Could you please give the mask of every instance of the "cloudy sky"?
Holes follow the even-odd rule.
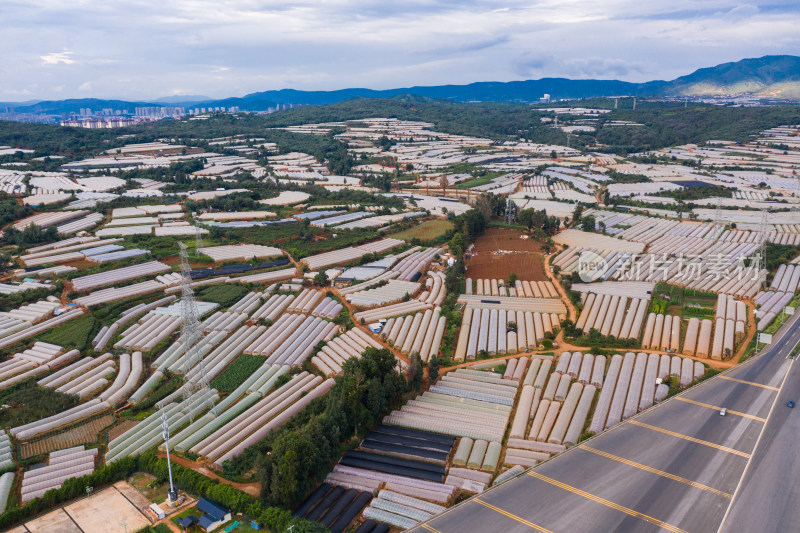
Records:
[[[480,81],[505,81],[545,77],[610,78],[637,81],[674,78],[705,66],[770,54],[800,54],[800,2],[792,0],[745,4],[723,0],[513,0],[503,2],[471,0],[0,0],[0,101],[94,97],[130,99],[144,99],[183,94],[217,97],[238,96],[261,90],[288,88],[319,90],[353,87],[386,88]]]

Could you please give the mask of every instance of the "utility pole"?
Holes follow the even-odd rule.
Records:
[[[165,443],[165,447],[168,465],[168,472],[170,485],[170,489],[168,491],[168,500],[170,504],[174,504],[177,502],[178,498],[177,492],[174,487],[171,467],[171,463],[169,449],[169,428],[166,411],[162,409],[163,436]]]

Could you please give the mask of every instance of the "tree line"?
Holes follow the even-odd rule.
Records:
[[[243,454],[223,463],[225,475],[237,477],[254,469],[256,478],[262,487],[262,501],[266,504],[292,508],[300,502],[338,459],[354,438],[358,438],[372,429],[390,409],[398,405],[409,386],[404,377],[398,370],[395,356],[388,350],[368,347],[360,358],[352,358],[344,362],[342,376],[335,377],[336,383],[327,394],[313,401],[279,429],[270,433],[264,440],[250,447]]]

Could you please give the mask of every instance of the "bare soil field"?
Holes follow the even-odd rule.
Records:
[[[138,508],[133,504],[114,487],[110,487],[95,494],[69,505],[64,509],[84,533],[104,533],[136,531],[151,524]]]
[[[145,515],[114,486],[102,490],[87,498],[83,498],[62,508],[57,509],[40,517],[25,523],[25,527],[32,533],[124,533],[128,531],[136,531],[151,524]]]
[[[489,228],[476,240],[469,258],[465,262],[467,270],[466,276],[475,279],[483,278],[494,279],[508,279],[509,275],[513,273],[521,280],[536,281],[544,281],[548,279],[544,271],[541,244],[536,240],[519,238],[525,234],[517,230],[498,228]]]

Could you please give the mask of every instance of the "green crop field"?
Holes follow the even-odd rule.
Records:
[[[238,284],[224,284],[213,285],[202,289],[198,291],[198,298],[204,301],[216,303],[223,307],[227,307],[233,304],[242,298],[248,291],[246,288]]]
[[[7,427],[12,427],[36,421],[71,408],[79,403],[77,396],[71,396],[49,389],[36,386],[35,380],[31,379],[0,392],[0,403],[7,406],[0,414],[0,425]]]
[[[74,348],[82,351],[87,349],[96,321],[92,315],[88,314],[62,324],[57,327],[38,336],[36,340],[55,344],[67,348]]]
[[[392,235],[391,237],[408,241],[416,239],[422,242],[430,241],[438,238],[446,234],[454,228],[453,223],[447,220],[441,219],[435,219],[426,221],[411,228],[406,229]]]
[[[256,371],[264,362],[266,358],[261,356],[244,354],[239,357],[211,382],[211,387],[223,393],[230,393]]]

